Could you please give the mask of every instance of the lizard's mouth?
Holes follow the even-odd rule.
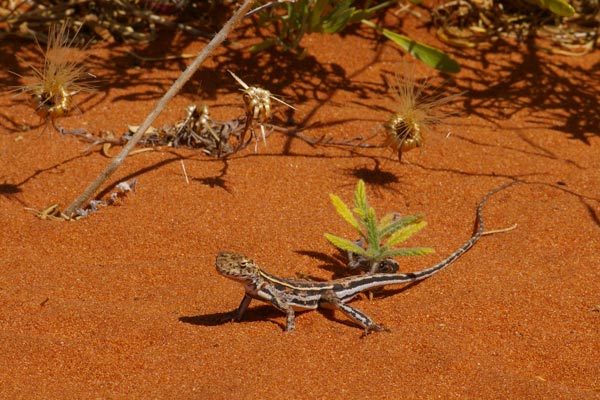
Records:
[[[217,263],[216,269],[219,274],[228,278],[230,278],[234,280],[242,280],[239,271],[233,270],[232,271],[231,266],[225,266],[218,264]]]

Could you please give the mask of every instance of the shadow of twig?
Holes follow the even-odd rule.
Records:
[[[0,184],[0,196],[4,196],[8,198],[14,198],[13,196],[23,192],[22,187],[30,181],[35,178],[47,172],[51,171],[56,170],[65,165],[80,158],[88,156],[88,154],[80,154],[70,158],[57,163],[45,168],[38,169],[32,174],[19,182],[15,183],[6,183]],[[20,203],[24,205],[24,203],[17,199]],[[65,172],[62,170],[58,172]]]

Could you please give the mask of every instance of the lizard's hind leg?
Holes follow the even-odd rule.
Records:
[[[321,306],[332,308],[339,310],[351,319],[364,328],[363,337],[374,331],[387,331],[387,329],[377,324],[366,315],[357,309],[349,305],[344,303],[332,291],[324,294],[321,298]]]

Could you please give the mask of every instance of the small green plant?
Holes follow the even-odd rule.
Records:
[[[293,1],[276,1],[266,4],[273,5],[259,12],[259,25],[273,30],[274,35],[253,46],[250,51],[260,51],[275,46],[285,51],[296,53],[301,59],[305,54],[305,49],[301,48],[300,42],[304,35],[316,33],[321,34],[333,34],[341,32],[351,25],[361,23],[372,28],[397,45],[412,56],[429,66],[448,73],[457,73],[460,69],[459,64],[443,51],[419,42],[400,34],[381,27],[368,20],[383,10],[398,4],[396,0],[359,2],[354,0],[297,0]],[[414,4],[419,0],[412,0]]]
[[[354,206],[352,210],[336,195],[330,194],[331,201],[337,212],[361,235],[359,241],[353,241],[327,233],[324,235],[328,241],[341,250],[349,252],[349,255],[357,255],[368,262],[369,273],[381,272],[380,264],[384,263],[394,257],[401,256],[419,256],[434,253],[434,249],[427,247],[403,248],[395,247],[426,226],[423,215],[409,216],[398,218],[397,214],[389,214],[385,216],[378,222],[376,216],[375,210],[368,204],[364,182],[360,179],[356,187],[354,197]]]

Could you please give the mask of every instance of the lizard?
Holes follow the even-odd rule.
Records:
[[[488,192],[478,204],[476,215],[476,229],[469,240],[446,258],[433,266],[412,273],[379,273],[353,276],[322,282],[288,278],[281,278],[271,274],[262,269],[251,259],[241,254],[225,251],[218,253],[216,260],[216,269],[218,273],[243,285],[245,289],[245,294],[238,308],[232,312],[227,314],[224,320],[240,321],[253,298],[270,304],[287,315],[285,331],[295,331],[295,311],[310,310],[321,308],[337,309],[359,325],[364,329],[363,336],[376,331],[386,331],[387,329],[376,323],[364,313],[347,303],[361,293],[367,291],[389,285],[404,284],[423,280],[445,269],[471,248],[484,234],[493,233],[498,231],[485,232],[482,214],[483,207],[490,196],[518,181],[512,181]]]

